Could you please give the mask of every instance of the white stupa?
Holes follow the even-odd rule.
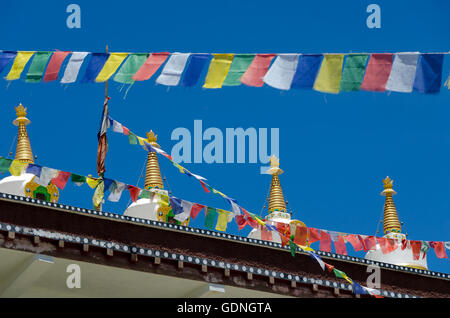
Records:
[[[406,240],[406,236],[401,231],[401,227],[395,205],[394,206],[393,197],[396,193],[393,189],[393,181],[388,176],[383,180],[384,186],[384,191],[380,194],[386,197],[385,202],[383,224],[384,237],[397,240],[397,248],[391,252],[384,255],[379,244],[377,244],[375,249],[368,251],[365,257],[366,259],[408,267],[426,270],[428,269],[427,264],[426,252],[421,251],[418,260],[414,260],[412,250],[410,244],[406,245],[406,248],[402,249],[402,240]]]
[[[57,202],[59,198],[59,191],[57,187],[51,183],[45,187],[40,185],[34,181],[35,175],[23,172],[20,176],[15,176],[11,175],[0,180],[0,192],[14,195],[30,197],[31,198],[35,198],[49,202]],[[17,145],[15,159],[26,163],[33,164],[34,162],[32,151],[26,127],[30,122],[30,120],[26,118],[27,112],[26,114],[27,109],[21,104],[15,108],[17,117],[13,122],[14,125],[18,126],[18,132]]]
[[[161,175],[157,156],[157,152],[148,152],[144,189],[153,190],[150,194],[150,198],[141,198],[134,202],[125,210],[124,215],[145,219],[164,222],[168,222],[168,216],[171,211],[171,208],[168,201],[161,205],[161,197],[169,198],[168,191],[164,190],[163,181]],[[157,134],[156,136],[152,130],[147,135],[147,142],[151,144],[154,147],[161,148],[157,143]],[[189,218],[181,224],[183,225],[189,225]]]
[[[273,155],[270,160],[270,164],[271,166],[266,173],[272,175],[272,179],[269,198],[269,203],[268,214],[266,218],[266,223],[273,225],[277,223],[282,223],[289,225],[290,233],[295,233],[296,226],[306,226],[303,222],[296,220],[291,220],[291,215],[287,212],[286,205],[280,183],[279,179],[279,175],[285,172],[279,168],[279,159]],[[256,228],[251,231],[248,236],[250,238],[257,239],[261,239],[261,228]],[[281,238],[277,231],[272,231],[271,233],[273,242],[281,243]]]

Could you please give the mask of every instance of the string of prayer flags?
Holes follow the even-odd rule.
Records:
[[[127,53],[111,53],[108,58],[106,62],[98,75],[95,80],[95,82],[104,82],[108,80],[116,71],[129,54]]]
[[[205,212],[205,217],[204,224],[205,228],[212,230],[214,227],[216,217],[218,213],[217,214],[217,209],[209,207],[208,206]]]
[[[52,56],[47,66],[47,67],[43,80],[45,81],[43,82],[48,82],[57,80],[60,69],[62,64],[66,58],[70,53],[71,52],[63,51],[55,51]]]
[[[94,80],[98,75],[102,69],[106,62],[110,54],[108,53],[93,53],[89,56],[91,56],[90,60],[85,72],[84,76],[81,81],[81,83],[85,83],[94,82]]]
[[[59,189],[63,190],[65,187],[71,175],[71,173],[69,172],[59,171],[58,175],[54,178],[51,181],[51,183],[58,187]]]
[[[29,52],[19,51],[16,56],[13,63],[12,67],[10,71],[6,77],[7,80],[15,80],[20,78],[22,72],[29,60],[35,52],[33,51]]]
[[[175,53],[171,54],[160,75],[157,79],[156,83],[168,86],[177,86],[180,80],[188,58],[190,54],[188,53]]]
[[[224,81],[227,75],[233,60],[234,54],[213,54],[213,58],[210,63],[208,71],[203,88],[221,88]]]
[[[413,86],[413,90],[422,93],[439,93],[442,79],[442,74],[443,62],[444,54],[421,54],[419,58],[417,69]]]
[[[272,59],[277,55],[273,54],[256,54],[252,62],[249,66],[247,70],[241,78],[241,83],[242,83],[248,86],[259,87],[263,87],[264,83],[263,79],[269,68]]]
[[[348,92],[355,91],[359,90],[363,81],[366,65],[368,58],[368,54],[349,54],[346,58],[341,80],[339,90]]]
[[[366,70],[363,82],[361,86],[361,90],[374,91],[378,91],[382,92],[386,90],[386,84],[388,80],[391,70],[393,59],[393,54],[389,53],[382,53],[380,54],[371,54],[369,60]]]
[[[388,81],[386,85],[386,90],[398,92],[408,93],[412,92],[416,71],[419,53],[396,53],[395,56],[390,74]]]
[[[313,88],[318,91],[330,93],[338,93],[341,81],[342,69],[344,58],[344,54],[325,54],[318,74],[314,84]]]
[[[189,87],[196,85],[210,56],[209,54],[191,54],[187,65],[184,74],[182,81],[182,86]]]
[[[291,88],[300,89],[312,89],[318,72],[320,68],[322,60],[323,54],[305,54],[301,55],[298,64],[297,69],[294,75],[293,80],[291,84]]]
[[[268,85],[275,88],[282,90],[290,90],[292,82],[298,66],[299,54],[279,54],[270,68],[264,77],[264,82]]]
[[[26,78],[26,82],[31,83],[36,83],[41,81],[47,64],[52,54],[52,52],[40,51],[41,52],[36,52],[34,56],[28,72]]]
[[[89,52],[73,52],[66,67],[63,77],[61,80],[61,83],[66,84],[73,83],[77,80],[78,74],[86,56],[88,56]]]
[[[20,176],[26,168],[28,164],[28,163],[18,160],[13,160],[9,168],[9,172],[14,176]]]
[[[0,54],[0,74],[9,63],[12,60],[16,57],[17,53],[16,51],[2,51]]]
[[[166,52],[159,52],[157,53],[151,53],[146,60],[139,69],[132,77],[133,80],[138,81],[142,81],[150,79],[159,68],[166,60],[170,53]]]

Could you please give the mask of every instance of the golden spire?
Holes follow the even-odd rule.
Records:
[[[16,153],[15,159],[23,162],[30,163],[34,163],[33,156],[28,135],[26,127],[30,122],[30,120],[26,118],[27,112],[26,114],[27,109],[20,102],[19,106],[15,107],[17,118],[13,122],[14,125],[18,126],[18,135]]]
[[[397,194],[393,189],[393,181],[387,176],[383,181],[384,187],[384,191],[381,192],[381,195],[386,196],[384,208],[383,229],[385,234],[392,232],[401,233],[401,226],[399,221],[398,216],[393,200],[393,195]]]
[[[147,165],[146,169],[145,184],[145,189],[155,188],[162,189],[164,188],[162,180],[158,161],[156,152],[148,152]],[[154,147],[160,148],[156,141],[157,141],[157,136],[151,130],[147,135],[147,139],[150,144]]]
[[[267,172],[267,173],[272,175],[272,179],[269,200],[269,214],[277,210],[277,211],[282,212],[286,212],[286,207],[285,202],[280,183],[278,175],[283,173],[283,170],[279,168],[279,160],[274,154],[270,159],[270,164],[271,166]]]

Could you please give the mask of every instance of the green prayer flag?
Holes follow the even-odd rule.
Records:
[[[34,82],[36,83],[41,81],[48,61],[50,58],[52,54],[52,52],[40,51],[42,52],[36,52],[34,56],[28,72],[26,78],[26,82]]]
[[[129,144],[136,144],[138,143],[137,138],[135,135],[130,132],[128,136],[129,142]]]
[[[344,279],[347,277],[346,273],[343,272],[334,268],[333,269],[333,273],[334,273],[336,277],[340,278],[344,278]]]
[[[289,240],[290,251],[292,256],[295,257],[296,247],[296,246],[292,239]]]
[[[205,218],[205,222],[204,224],[205,228],[212,230],[214,227],[215,220],[217,215],[218,214],[216,209],[214,208],[207,207],[206,215]]]
[[[117,73],[114,77],[114,81],[119,82],[125,84],[130,84],[134,83],[133,76],[140,68],[148,58],[148,53],[133,53],[135,54],[130,54],[128,58],[121,67]]]
[[[8,172],[13,160],[11,159],[4,158],[0,157],[0,173],[3,173]]]
[[[139,198],[145,198],[150,199],[150,191],[145,189],[143,189],[140,193],[138,197]]]
[[[240,80],[243,75],[246,71],[253,60],[255,56],[254,54],[235,54],[235,55],[226,78],[225,79],[222,85],[225,86],[237,86],[242,84]]]
[[[72,173],[71,176],[71,181],[75,183],[85,183],[86,181],[86,177],[84,176],[79,175],[75,174]]]
[[[341,80],[340,87],[340,91],[355,91],[359,90],[361,85],[363,81],[368,55],[366,54],[349,54],[346,58]]]

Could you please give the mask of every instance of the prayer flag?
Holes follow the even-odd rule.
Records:
[[[106,62],[98,75],[95,80],[95,82],[104,82],[108,80],[116,71],[129,54],[127,53],[111,53],[108,58]]]
[[[282,90],[290,90],[291,86],[297,67],[299,58],[299,54],[279,54],[270,68],[264,77],[264,82],[268,85],[275,88]]]
[[[272,241],[272,232],[267,230],[266,226],[264,226],[260,225],[261,239],[261,240]]]
[[[18,160],[16,160],[16,159],[12,161],[12,163],[9,168],[9,172],[14,176],[20,176],[26,168],[29,165],[27,164],[29,163]]]
[[[319,229],[321,237],[320,243],[320,247],[319,247],[321,251],[331,252],[331,239],[330,235],[327,232],[320,230]]]
[[[136,202],[138,198],[140,191],[140,189],[131,185],[128,185],[128,191],[129,189],[130,196],[133,202]]]
[[[230,68],[234,55],[235,54],[213,54],[213,58],[210,63],[208,71],[203,88],[221,88]]]
[[[50,181],[52,183],[60,189],[63,190],[65,187],[68,181],[71,174],[70,172],[59,171],[58,175]]]
[[[129,142],[129,144],[136,144],[138,143],[137,136],[130,132],[128,136]]]
[[[376,248],[376,240],[374,236],[366,236],[368,237],[364,238],[364,243],[365,251],[371,250]]]
[[[193,219],[195,219],[198,214],[204,207],[205,206],[195,203],[192,207],[190,214],[190,217]]]
[[[241,214],[241,211],[238,204],[236,204],[236,200],[235,200],[231,198],[229,198],[225,196],[225,199],[231,204],[232,210],[234,214],[234,216]]]
[[[263,87],[264,83],[263,79],[269,68],[272,59],[277,55],[273,54],[256,54],[256,55],[246,72],[242,75],[241,79],[241,83],[242,83],[248,86],[259,87]]]
[[[419,260],[420,256],[421,248],[421,241],[410,240],[410,243],[413,255],[413,259],[415,260]]]
[[[297,225],[295,231],[295,235],[294,242],[297,244],[302,245],[306,245],[307,242],[308,228],[304,226]]]
[[[312,259],[314,260],[321,266],[322,270],[325,270],[325,264],[318,255],[312,252],[308,252]]]
[[[393,251],[397,248],[396,244],[396,240],[392,239],[384,238],[376,238],[383,254],[387,254],[392,252]]]
[[[61,83],[68,84],[66,83],[71,83],[75,82],[78,76],[79,71],[85,58],[89,53],[87,52],[73,52],[66,67]]]
[[[437,257],[440,258],[447,258],[447,255],[445,250],[444,243],[442,242],[430,242],[430,243],[434,250]]]
[[[32,82],[36,83],[41,81],[48,61],[49,61],[50,57],[52,53],[50,52],[44,52],[40,51],[35,53],[26,78],[26,82]]]
[[[347,255],[347,252],[344,237],[339,235],[336,240],[332,241],[334,242],[335,250],[337,254]]]
[[[165,61],[169,55],[169,52],[160,52],[156,53],[151,53],[147,59],[142,65],[136,73],[132,77],[133,80],[138,81],[142,81],[150,79],[159,68]]]
[[[190,87],[196,85],[201,75],[205,65],[209,58],[210,54],[191,54],[182,80],[182,86]]]
[[[353,281],[352,288],[354,294],[367,294],[367,291],[360,285]]]
[[[86,182],[86,177],[84,176],[79,175],[75,174],[72,173],[71,176],[71,181],[75,183],[78,186],[80,186]]]
[[[6,77],[7,80],[15,80],[20,78],[22,72],[29,60],[35,52],[34,51],[30,52],[27,52],[19,51],[16,56],[13,63],[12,67]]]
[[[414,91],[422,93],[439,93],[442,79],[442,71],[444,55],[442,54],[421,54],[418,64],[414,82],[413,87]]]
[[[100,72],[101,71],[109,56],[109,53],[92,53],[91,56],[90,60],[83,78],[82,77],[81,83],[86,83],[93,82]]]
[[[204,224],[205,228],[212,230],[214,226],[215,221],[217,214],[218,214],[216,209],[215,208],[207,207],[206,212]]]
[[[194,204],[194,203],[188,201],[182,200],[180,200],[182,211],[179,213],[178,214],[174,211],[175,214],[174,219],[178,221],[183,222],[187,219],[189,218],[190,214],[191,211]]]
[[[419,53],[397,53],[393,62],[391,72],[386,85],[386,90],[400,92],[408,93],[412,92],[414,80],[415,78]]]
[[[304,54],[306,55],[301,55],[298,64],[296,72],[295,72],[291,86],[291,88],[300,89],[310,89],[313,87],[316,77],[321,65],[322,58],[323,54]]]
[[[12,60],[17,56],[17,52],[15,51],[2,51],[0,54],[0,73],[2,72],[4,68],[8,65],[8,63]]]
[[[234,58],[224,82],[223,81],[223,86],[237,86],[241,85],[241,78],[243,75],[245,73],[255,57],[255,54],[234,54]]]
[[[100,179],[90,177],[86,177],[86,183],[87,183],[89,187],[93,189],[97,187],[97,186],[100,181]]]
[[[386,91],[386,84],[388,80],[392,65],[393,58],[393,54],[389,53],[383,53],[381,54],[371,54],[366,70],[363,82],[361,86],[361,90],[374,91]]]
[[[173,213],[175,216],[179,214],[183,213],[183,207],[181,203],[182,201],[181,199],[174,197],[170,197],[169,202],[170,202],[170,206],[172,209]]]
[[[113,79],[114,81],[119,82],[125,84],[131,84],[135,82],[133,77],[141,67],[148,58],[148,53],[134,53],[129,55],[116,74]]]
[[[308,228],[308,240],[309,244],[311,244],[317,241],[320,241],[320,235],[318,230],[314,228]]]
[[[228,222],[230,222],[232,218],[232,214],[230,212],[222,210],[218,210],[218,220],[215,228],[216,230],[225,232],[227,227]]]
[[[295,257],[296,250],[296,246],[293,240],[293,239],[292,235],[289,241],[289,244],[290,250],[292,257]]]
[[[57,80],[60,69],[63,62],[67,56],[70,52],[64,51],[57,51],[55,52],[54,52],[48,64],[44,77],[44,82],[48,82],[52,81]]]
[[[93,204],[96,209],[103,201],[104,193],[104,188],[105,184],[103,180],[101,178],[99,183],[98,183],[94,193],[93,200]]]
[[[329,272],[332,272],[334,268],[335,267],[327,263],[325,263],[326,267]]]
[[[236,218],[236,222],[240,231],[241,230],[247,225],[247,220],[246,216],[242,215],[237,215]]]
[[[41,172],[39,179],[37,178],[35,178],[35,182],[45,187],[48,185],[51,180],[52,179],[57,175],[59,171],[55,169],[44,167],[42,167]]]
[[[314,84],[313,88],[318,91],[330,93],[339,93],[340,82],[341,80],[343,62],[344,58],[344,54],[325,54],[318,74]]]
[[[28,166],[26,170],[26,173],[29,173],[34,175],[38,178],[39,178],[41,173],[42,167],[38,165],[32,164],[28,164]]]
[[[157,77],[156,83],[168,86],[177,86],[180,80],[188,58],[190,54],[188,53],[174,53],[170,55],[170,56],[167,62],[158,78]]]
[[[118,181],[114,181],[111,185],[109,189],[110,193],[108,200],[112,202],[118,202],[120,199],[123,191],[127,186],[126,184]]]
[[[340,91],[348,91],[346,92],[354,91],[358,91],[360,88],[363,81],[366,65],[367,60],[368,58],[368,54],[349,54],[346,58],[344,68],[342,73],[342,77],[340,85]]]
[[[361,243],[361,242],[357,236],[352,234],[349,234],[345,236],[346,241],[350,243],[353,247],[354,251],[360,251],[364,248],[363,247]]]

